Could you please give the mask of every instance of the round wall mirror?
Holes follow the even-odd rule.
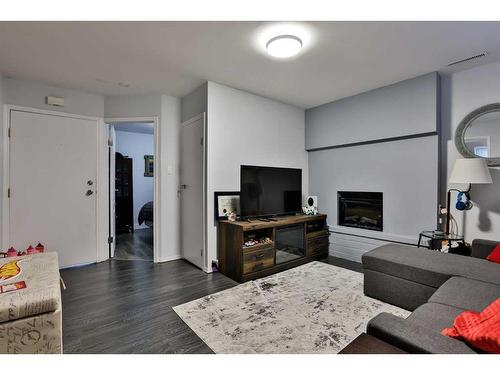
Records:
[[[486,159],[488,166],[500,166],[500,103],[494,103],[479,108],[467,115],[458,126],[455,135],[455,143],[458,150],[464,157],[468,158],[477,157]]]

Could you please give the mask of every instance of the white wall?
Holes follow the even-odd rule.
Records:
[[[304,197],[308,194],[308,155],[304,148],[305,137],[304,118],[304,110],[299,108],[255,95],[212,82],[208,82],[208,123],[207,188],[207,207],[208,211],[207,226],[208,254],[206,267],[210,269],[211,261],[217,258],[217,246],[216,229],[213,212],[214,208],[214,191],[240,191],[240,168],[241,164],[298,168],[302,169],[303,184],[302,189]]]
[[[458,152],[454,144],[453,136],[458,125],[466,115],[477,108],[487,104],[500,102],[500,62],[498,62],[455,73],[450,76],[443,77],[442,84],[442,116],[443,138],[443,169],[442,180],[445,187],[455,160],[462,157]],[[452,208],[452,214],[458,219],[460,231],[464,233],[466,241],[471,241],[476,238],[483,238],[495,240],[500,240],[500,168],[490,168],[494,184],[490,185],[473,185],[471,195],[475,205],[471,211],[460,212]],[[465,186],[455,185],[448,185],[448,187],[465,188]],[[445,203],[445,188],[442,192],[442,202]],[[452,203],[453,207],[456,197],[454,193]]]
[[[158,117],[159,123],[158,129],[159,147],[161,151],[161,158],[155,161],[160,171],[159,191],[158,191],[161,221],[159,229],[161,236],[157,258],[158,262],[163,262],[180,258],[180,224],[179,201],[177,194],[179,183],[179,135],[181,119],[181,103],[179,98],[163,95],[132,95],[128,96],[111,96],[105,97],[105,117]]]
[[[133,168],[133,221],[135,229],[148,228],[146,224],[139,225],[138,219],[139,213],[144,204],[153,200],[154,196],[154,189],[153,178],[144,176],[144,155],[153,155],[154,151],[154,139],[153,134],[146,134],[120,131],[120,125],[115,125],[116,135],[116,151],[125,156],[132,158]]]
[[[179,180],[180,170],[180,147],[181,99],[172,96],[162,95],[161,102],[160,147],[162,151],[161,168],[160,193],[162,210],[161,232],[163,237],[162,242],[161,257],[161,261],[166,261],[181,258],[180,239],[180,200],[177,193],[180,184]]]

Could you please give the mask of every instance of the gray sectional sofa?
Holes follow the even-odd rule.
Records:
[[[481,311],[494,300],[500,297],[500,265],[484,259],[498,243],[485,240],[475,240],[472,244],[472,256],[468,257],[459,255],[448,254],[410,246],[391,244],[380,247],[364,254],[362,258],[364,269],[364,291],[366,295],[412,311],[411,315],[405,319],[386,313],[379,314],[370,321],[367,327],[367,333],[411,353],[475,353],[479,351],[461,341],[444,336],[440,333],[444,328],[452,326],[455,317],[463,311],[468,310]]]

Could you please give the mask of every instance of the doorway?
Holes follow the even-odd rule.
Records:
[[[109,169],[110,202],[109,206],[110,220],[109,226],[110,232],[110,257],[116,260],[126,260],[155,261],[155,233],[156,189],[156,169],[155,165],[156,155],[156,121],[152,119],[120,119],[122,120],[106,121],[110,128]]]

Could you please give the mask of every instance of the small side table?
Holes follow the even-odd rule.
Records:
[[[440,246],[438,249],[435,245],[437,242],[441,243],[441,241],[447,241],[450,249],[452,242],[464,242],[464,237],[460,235],[452,234],[448,234],[442,231],[438,231],[432,230],[434,231],[423,231],[419,234],[419,238],[417,247],[421,247],[421,243],[423,238],[430,239],[429,243],[430,243],[428,248],[432,250],[440,250]]]

